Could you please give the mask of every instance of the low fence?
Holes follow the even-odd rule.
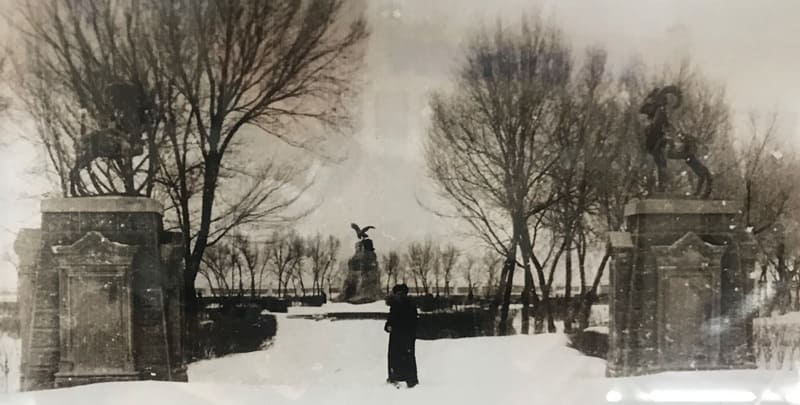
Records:
[[[200,298],[201,306],[205,308],[209,308],[220,307],[224,308],[235,307],[256,307],[271,312],[284,313],[288,312],[288,307],[293,306],[313,306],[318,307],[324,305],[327,301],[327,297],[323,295],[318,296],[313,296],[287,297],[282,298],[272,297],[230,296],[220,296],[204,297]]]
[[[780,316],[754,319],[753,324],[754,351],[757,367],[761,369],[778,370],[800,370],[800,311]]]

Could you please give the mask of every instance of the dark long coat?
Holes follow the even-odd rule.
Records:
[[[404,381],[410,384],[418,383],[417,369],[415,355],[415,344],[417,324],[417,309],[411,300],[407,297],[393,297],[389,300],[390,310],[384,329],[390,333],[388,353],[388,380],[392,382]]]

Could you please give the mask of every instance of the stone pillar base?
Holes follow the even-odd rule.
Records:
[[[78,373],[71,372],[67,373],[55,373],[55,388],[62,388],[88,384],[92,383],[109,382],[132,381],[140,380],[141,378],[138,372],[118,372],[96,373]]]
[[[609,280],[610,286],[609,352],[607,358],[607,376],[629,376],[668,371],[750,368],[752,364],[747,326],[751,317],[746,302],[751,286],[749,275],[754,267],[754,242],[750,233],[741,226],[741,210],[738,204],[728,201],[653,198],[631,202],[625,208],[625,232],[612,232],[607,236],[611,255]]]

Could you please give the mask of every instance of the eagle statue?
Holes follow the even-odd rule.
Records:
[[[351,227],[355,230],[357,237],[360,240],[369,238],[366,232],[371,229],[375,229],[375,227],[373,226],[367,226],[363,228],[360,228],[357,224],[353,223],[351,223]]]

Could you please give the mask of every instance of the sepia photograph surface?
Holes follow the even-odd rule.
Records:
[[[0,325],[0,405],[99,404],[309,404],[800,404],[800,49],[800,1],[789,0],[0,0]]]

